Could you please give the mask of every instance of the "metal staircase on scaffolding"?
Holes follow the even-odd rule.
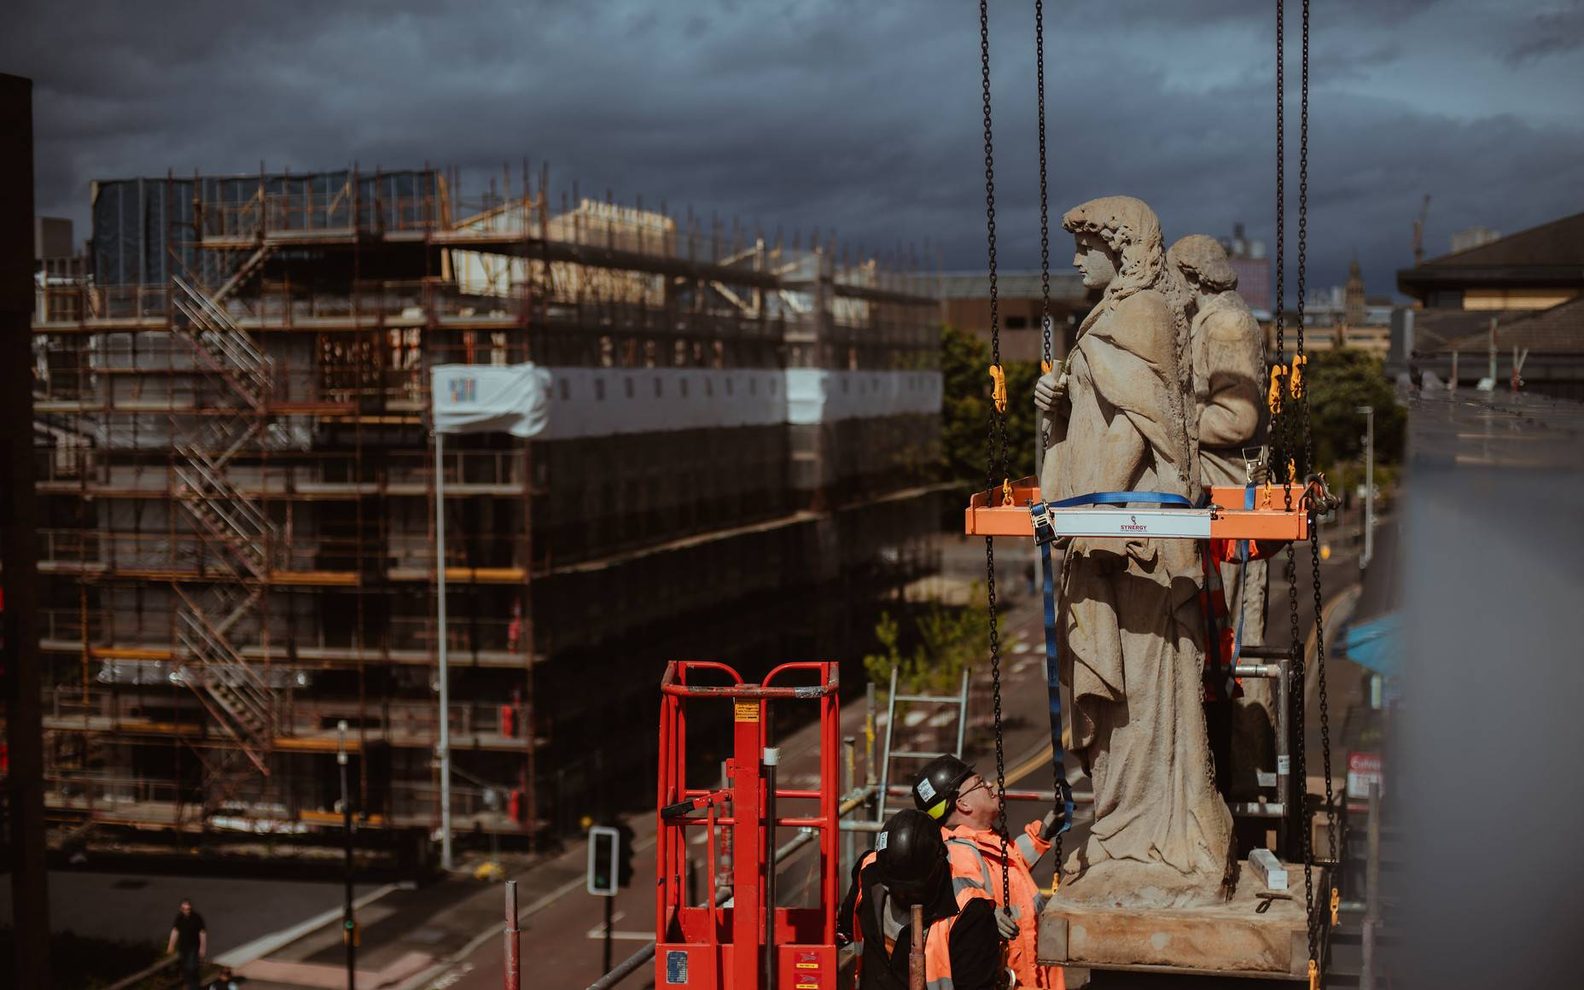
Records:
[[[260,585],[276,567],[282,536],[256,499],[239,490],[225,470],[234,457],[267,431],[266,416],[273,385],[273,365],[254,340],[207,294],[179,275],[172,275],[173,331],[192,345],[197,364],[225,381],[236,405],[222,405],[197,418],[198,425],[174,443],[175,500],[193,520],[204,546],[219,548],[212,558],[224,572],[200,592],[173,584],[177,598],[176,637],[180,653],[187,659],[181,677],[260,774],[269,775],[267,755],[277,733],[277,694],[262,672],[247,661],[232,638],[237,625],[256,610],[264,595]],[[222,757],[214,768],[231,763]]]

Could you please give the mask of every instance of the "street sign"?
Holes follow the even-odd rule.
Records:
[[[1372,752],[1350,752],[1348,756],[1348,765],[1346,783],[1346,794],[1349,799],[1358,800],[1367,800],[1369,786],[1372,782],[1380,786],[1384,793],[1381,754]]]
[[[620,855],[620,833],[617,828],[608,826],[592,826],[588,833],[587,879],[586,886],[590,894],[614,898],[617,892]]]

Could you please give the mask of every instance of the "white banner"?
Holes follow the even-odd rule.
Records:
[[[434,426],[437,432],[450,434],[490,432],[505,432],[520,438],[532,437],[544,431],[549,421],[548,393],[552,377],[549,371],[530,363],[514,366],[469,365],[463,364],[436,365],[432,369],[432,387]]]

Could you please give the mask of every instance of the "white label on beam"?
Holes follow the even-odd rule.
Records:
[[[1180,509],[1075,508],[1051,509],[1051,514],[1056,534],[1064,536],[1115,537],[1135,539],[1165,537],[1209,539],[1211,532],[1210,510]]]

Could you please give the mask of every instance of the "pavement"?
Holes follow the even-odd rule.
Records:
[[[371,892],[357,914],[361,928],[357,986],[363,990],[492,990],[500,985],[504,964],[504,888],[500,883],[474,880],[464,867],[439,882],[419,888],[382,888]],[[603,973],[604,900],[584,892],[585,846],[579,839],[557,852],[503,864],[518,886],[518,912],[525,987],[584,988]],[[1040,601],[1026,586],[1027,549],[1008,546],[998,557],[998,583],[1007,609],[1002,613],[1004,747],[1010,788],[1047,789],[1052,785],[1041,750],[1049,744]],[[228,957],[254,990],[345,987],[345,959],[338,917],[318,926],[302,925],[284,937],[254,942]],[[612,898],[612,962],[618,962],[653,939],[655,900],[650,885],[636,884]],[[781,741],[783,787],[812,786],[815,780],[817,727],[809,724]],[[1322,565],[1323,582],[1332,593],[1327,614],[1327,635],[1333,634],[1350,606],[1337,592],[1357,580],[1356,559],[1344,546]],[[984,573],[983,542],[946,537],[941,540],[944,572],[968,580]],[[635,832],[635,876],[653,875],[655,818],[648,812],[629,817]],[[781,886],[784,904],[811,897],[814,856],[787,863]],[[1287,625],[1288,597],[1279,561],[1272,565],[1270,639],[1278,641]],[[1357,700],[1359,678],[1342,676],[1333,668],[1331,691],[1333,727],[1339,726],[1342,711]],[[1298,551],[1300,618],[1312,615],[1307,547]],[[861,737],[865,705],[861,698],[842,709],[842,734]],[[1015,828],[1044,812],[1043,803],[1013,801],[1007,815]],[[990,776],[994,759],[982,735],[966,755]],[[1310,718],[1311,779],[1319,783],[1318,719]],[[1091,809],[1082,801],[1068,845],[1082,841]],[[645,966],[622,984],[628,990],[652,985],[652,971]],[[1088,793],[1087,780],[1071,765],[1068,774],[1080,799]],[[1047,856],[1035,873],[1041,884],[1049,884],[1052,858]],[[1333,753],[1333,774],[1340,783],[1345,758]],[[783,829],[781,843],[794,833]]]
[[[50,930],[107,940],[164,945],[181,899],[190,898],[206,922],[212,957],[227,953],[330,910],[339,910],[344,894],[339,878],[325,882],[158,875],[84,870],[50,870],[49,877]],[[9,897],[0,899],[0,926],[11,925],[13,905]],[[381,889],[376,885],[360,884],[355,887],[356,896],[365,896]],[[104,910],[106,904],[115,904],[113,912]]]

